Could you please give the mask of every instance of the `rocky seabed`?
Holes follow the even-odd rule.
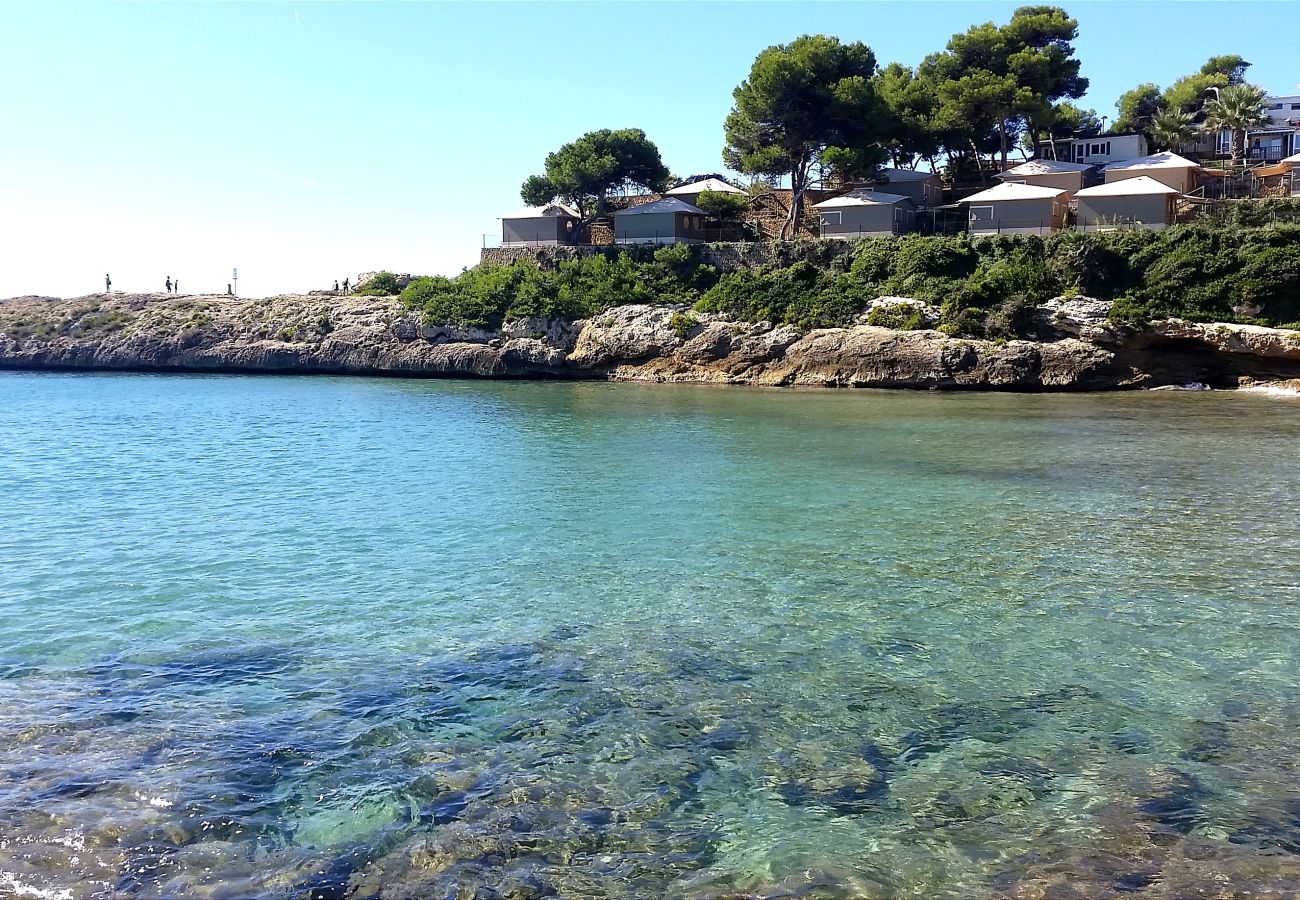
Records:
[[[970,703],[925,692],[904,697],[886,680],[868,679],[831,707],[774,703],[772,674],[690,643],[612,650],[585,645],[582,628],[561,627],[539,640],[429,658],[341,683],[319,662],[289,646],[250,646],[146,661],[119,657],[72,669],[7,666],[0,720],[0,894],[67,898],[208,897],[524,900],[539,898],[742,900],[938,897],[1069,898],[1295,896],[1300,890],[1300,804],[1293,797],[1295,704],[1268,712],[1231,700],[1207,720],[1178,720],[1159,732],[1136,725],[1123,701],[1078,684]],[[870,649],[883,660],[905,660],[934,648],[891,638]]]
[[[584,321],[528,320],[508,322],[498,331],[431,325],[390,297],[287,296],[257,300],[112,294],[65,300],[29,297],[0,301],[0,368],[194,372],[319,373],[423,377],[566,378],[788,386],[1045,391],[1129,389],[1200,383],[1216,387],[1263,385],[1294,389],[1300,380],[1300,332],[1254,326],[1163,321],[1139,330],[1108,323],[1108,303],[1064,297],[1040,306],[1035,340],[991,341],[954,338],[935,330],[899,331],[867,325],[811,330],[687,311],[669,306],[623,306]]]

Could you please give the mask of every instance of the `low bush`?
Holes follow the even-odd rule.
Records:
[[[903,296],[940,306],[940,328],[950,334],[1007,339],[1033,334],[1035,305],[1062,293],[1115,301],[1112,319],[1136,323],[1164,317],[1278,324],[1300,320],[1300,225],[1275,225],[1263,228],[1219,228],[1202,224],[1172,227],[1159,232],[1068,233],[1049,237],[1003,235],[977,238],[915,235],[863,240],[848,248],[829,240],[816,245],[780,245],[770,265],[719,273],[696,246],[680,245],[658,248],[615,248],[540,268],[528,263],[477,266],[453,278],[416,278],[401,294],[402,301],[436,323],[493,328],[506,319],[525,317],[591,317],[613,306],[636,303],[693,306],[698,312],[727,313],[740,320],[829,328],[850,323],[879,296]],[[890,327],[916,327],[909,315],[873,311],[875,322],[898,321]]]
[[[391,296],[399,294],[401,290],[397,276],[390,272],[382,271],[375,274],[353,292],[358,295],[369,296]]]

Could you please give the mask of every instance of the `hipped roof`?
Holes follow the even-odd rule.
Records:
[[[813,208],[821,209],[866,206],[892,205],[901,201],[912,202],[907,196],[868,190],[858,190],[813,204]]]
[[[1104,171],[1112,171],[1151,168],[1201,168],[1198,164],[1169,151],[1112,163],[1106,165]]]
[[[1017,176],[1049,175],[1060,174],[1070,174],[1084,171],[1092,167],[1092,165],[1061,160],[1035,159],[1014,167],[1003,172],[996,177]]]
[[[514,213],[503,216],[502,219],[525,219],[555,217],[581,218],[578,211],[564,204],[558,203],[552,203],[539,207],[527,207]]]
[[[694,194],[710,191],[726,193],[745,194],[746,192],[720,179],[711,177],[677,186],[665,192],[667,196]]]
[[[1086,198],[1108,196],[1159,195],[1157,194],[1178,195],[1179,191],[1148,176],[1139,176],[1132,178],[1124,179],[1084,189],[1076,192],[1074,196]]]
[[[658,200],[616,211],[612,215],[616,217],[621,216],[660,213],[685,213],[701,215],[705,214],[703,210],[675,197],[666,197]]]
[[[1000,184],[963,199],[962,203],[1007,201],[1055,198],[1070,193],[1063,189],[1012,182]]]

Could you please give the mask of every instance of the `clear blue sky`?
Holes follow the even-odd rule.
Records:
[[[76,295],[101,289],[105,272],[121,290],[159,290],[166,275],[177,277],[183,291],[224,291],[232,266],[239,266],[241,293],[258,295],[323,287],[367,269],[452,273],[476,261],[483,234],[498,232],[497,216],[519,207],[518,186],[554,148],[593,128],[636,126],[646,130],[675,174],[717,171],[730,95],[759,50],[805,33],[826,32],[871,45],[881,62],[915,63],[972,23],[1006,20],[1018,3],[285,3],[0,4],[3,148],[0,158],[0,297],[29,293]],[[1239,52],[1253,63],[1247,77],[1274,94],[1300,92],[1294,3],[1063,3],[1082,23],[1077,48],[1092,86],[1083,103],[1111,116],[1117,94],[1142,80],[1167,84],[1217,53]]]

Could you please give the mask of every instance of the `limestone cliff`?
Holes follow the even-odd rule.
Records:
[[[765,323],[736,322],[719,315],[689,314],[668,306],[623,306],[586,321],[518,321],[492,332],[427,325],[392,298],[307,295],[244,300],[230,297],[110,294],[69,299],[26,297],[0,301],[0,367],[13,368],[560,378],[706,382],[735,384],[1018,390],[1097,390],[1201,382],[1223,387],[1300,378],[1300,332],[1258,327],[1166,321],[1141,330],[1120,328],[1105,321],[1106,304],[1078,299],[1055,301],[1040,308],[1039,340],[1000,342],[953,338],[937,331],[898,331],[866,325],[808,331]]]

